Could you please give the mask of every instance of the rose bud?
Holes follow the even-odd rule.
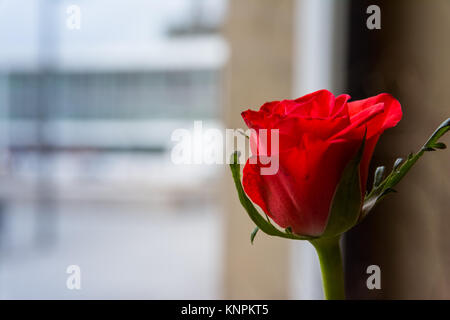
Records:
[[[259,111],[246,110],[242,114],[244,121],[251,130],[251,146],[253,158],[248,159],[243,170],[243,188],[252,202],[256,204],[279,226],[296,235],[310,237],[318,237],[324,234],[328,226],[329,231],[337,234],[345,231],[358,221],[366,188],[369,164],[376,144],[381,134],[387,129],[396,125],[402,117],[402,112],[399,102],[388,94],[382,94],[363,100],[348,102],[350,97],[346,95],[335,96],[327,90],[320,90],[295,100],[274,101],[264,104]],[[345,169],[356,159],[353,167],[357,168],[357,181],[353,176],[353,192],[357,189],[358,194],[346,194],[348,192],[339,192],[338,187],[343,178]],[[269,136],[272,129],[278,129],[279,141],[279,150],[273,152],[270,146],[258,148],[259,132],[266,128]],[[279,167],[276,173],[263,175],[260,170],[266,166],[257,159],[263,155],[277,158]],[[347,176],[355,173],[349,168]],[[337,209],[336,205],[345,206]],[[347,186],[352,181],[346,181]]]

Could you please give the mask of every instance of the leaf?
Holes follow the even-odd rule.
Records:
[[[381,166],[376,169],[375,173],[373,186],[375,187],[379,185],[380,185],[384,176],[385,168],[384,166]]]
[[[337,187],[331,204],[329,217],[326,228],[321,237],[333,237],[342,233],[348,230],[356,224],[360,215],[362,202],[361,195],[360,168],[360,162],[363,154],[365,143],[365,135],[363,141],[355,157],[349,162],[344,170],[340,181]]]
[[[397,158],[394,164],[393,169],[393,170],[397,170],[397,169],[403,161],[403,158]]]
[[[446,145],[443,143],[438,141],[442,136],[450,130],[450,118],[442,123],[435,131],[420,150],[415,154],[411,153],[408,157],[406,161],[401,164],[400,158],[396,160],[393,171],[377,186],[373,188],[369,194],[365,197],[362,212],[361,219],[365,217],[375,206],[382,199],[388,194],[392,192],[397,192],[392,188],[397,185],[409,171],[412,167],[423,155],[426,151],[436,151],[436,149],[445,149]]]
[[[243,189],[240,178],[240,165],[238,162],[238,160],[240,153],[239,151],[235,151],[231,156],[230,167],[240,202],[247,212],[250,218],[256,225],[260,230],[269,235],[281,237],[290,239],[303,240],[307,240],[314,239],[314,237],[295,235],[297,234],[283,232],[278,229],[261,215],[254,206],[250,199],[246,195]]]
[[[259,230],[259,227],[255,227],[255,228],[251,234],[250,238],[251,242],[252,245],[254,241],[254,239],[256,235]]]
[[[445,143],[440,142],[436,143],[432,146],[437,149],[442,149],[440,150],[445,149],[447,148],[447,147]]]

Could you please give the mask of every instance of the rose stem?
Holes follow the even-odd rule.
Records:
[[[345,299],[344,275],[343,270],[340,246],[340,235],[335,237],[313,240],[310,241],[317,251],[320,263],[325,299],[330,300],[341,300]]]

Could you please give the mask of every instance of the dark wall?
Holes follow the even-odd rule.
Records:
[[[373,159],[371,173],[378,165],[385,165],[390,169],[396,158],[418,150],[437,126],[450,115],[450,9],[450,0],[417,0],[373,1],[352,0],[350,8],[350,35],[348,53],[348,93],[355,99],[365,98],[383,92],[391,93],[401,102],[404,116],[398,127],[391,129],[383,135],[379,142]],[[391,195],[364,221],[345,237],[346,284],[349,298],[364,299],[408,298],[413,299],[450,298],[450,246],[450,160],[450,152],[446,150],[426,154],[397,188],[398,194]],[[368,290],[366,286],[366,267],[372,264],[380,265],[381,270],[382,290]],[[381,9],[381,30],[370,30],[366,28],[367,6],[377,4]],[[444,137],[443,141],[449,142],[449,137]]]

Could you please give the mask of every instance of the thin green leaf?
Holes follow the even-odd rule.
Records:
[[[440,150],[445,149],[447,148],[447,147],[445,143],[440,142],[436,143],[432,146],[437,149],[442,149]]]
[[[376,187],[382,182],[384,176],[385,168],[384,166],[381,166],[376,169],[374,177],[374,181],[373,186]]]
[[[403,161],[403,158],[397,158],[394,164],[393,169],[394,171],[397,170],[397,169]]]
[[[251,242],[252,245],[254,241],[256,235],[259,230],[259,227],[255,227],[255,228],[251,234],[250,238]]]

